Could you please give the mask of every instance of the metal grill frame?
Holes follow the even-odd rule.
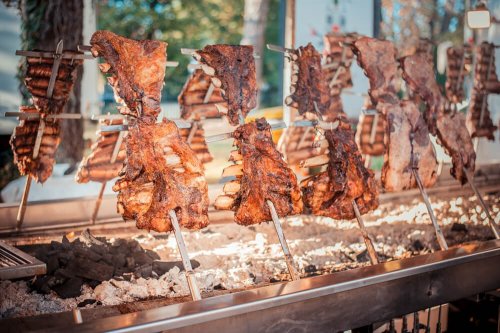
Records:
[[[39,260],[0,240],[0,280],[4,280],[13,279],[32,276],[46,274],[46,264]]]

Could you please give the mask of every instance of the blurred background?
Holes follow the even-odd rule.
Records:
[[[261,57],[256,59],[258,80],[260,88],[259,107],[252,113],[270,118],[282,118],[283,84],[283,55],[265,49],[265,43],[284,45],[286,0],[181,0],[122,0],[104,1],[82,0],[1,0],[0,8],[0,191],[19,176],[8,141],[18,120],[2,116],[7,111],[15,111],[30,99],[19,80],[20,58],[15,56],[16,49],[38,49],[53,50],[60,39],[64,39],[65,49],[75,48],[79,44],[88,44],[93,32],[102,28],[133,39],[158,39],[168,43],[168,59],[179,62],[179,67],[167,69],[163,94],[163,109],[167,117],[178,118],[177,97],[189,74],[187,66],[193,59],[180,53],[181,48],[201,48],[208,44],[224,43],[235,44],[253,44]],[[297,0],[295,15],[295,47],[311,42],[320,51],[323,47],[323,35],[329,31],[352,32],[393,40],[403,55],[413,53],[419,41],[424,38],[435,44],[435,58],[438,64],[443,55],[439,54],[440,45],[459,45],[465,42],[487,40],[499,42],[500,34],[495,23],[490,29],[472,33],[464,23],[464,11],[476,5],[477,0]],[[67,111],[71,113],[83,113],[85,121],[64,121],[62,143],[58,151],[57,162],[53,178],[68,176],[68,185],[75,189],[61,188],[65,195],[79,196],[97,192],[99,184],[80,185],[71,183],[73,173],[95,138],[97,123],[89,119],[92,115],[117,112],[112,92],[97,67],[97,60],[85,61]],[[367,92],[368,82],[358,66],[352,65],[354,86],[351,93],[342,96],[346,113],[353,118],[358,118],[363,102],[361,95]],[[231,141],[211,145],[210,149],[216,159],[207,166],[207,178],[216,183],[225,164]],[[493,143],[482,140],[480,147],[480,160],[491,157],[490,151],[498,151],[498,139]],[[11,190],[2,192],[2,200],[13,200],[19,196],[19,186],[13,186]],[[500,0],[491,0],[486,3],[493,16],[500,17]],[[41,185],[37,184],[30,195],[30,200],[48,196]],[[493,120],[498,123],[498,96],[492,96],[491,109]],[[205,130],[229,131],[228,124],[208,123]],[[60,196],[52,178],[44,186],[50,187],[52,196]],[[444,84],[444,69],[439,73],[440,83]],[[381,162],[374,161],[373,167],[377,168]]]

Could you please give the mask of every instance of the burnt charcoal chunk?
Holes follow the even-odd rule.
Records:
[[[134,274],[138,277],[146,278],[150,278],[152,275],[152,264],[145,264],[135,269]]]
[[[79,305],[76,306],[81,307],[85,307],[86,305],[90,305],[96,303],[96,300],[94,299],[87,299],[83,301],[77,304]]]
[[[184,270],[184,267],[181,261],[173,261],[169,262],[163,261],[154,261],[152,267],[154,272],[160,276],[166,273],[172,269],[172,268],[177,267],[182,271]],[[191,265],[193,269],[195,269],[200,266],[200,263],[196,260],[191,260]]]
[[[54,277],[46,275],[47,276],[38,276],[32,284],[31,287],[37,291],[43,294],[47,294],[51,292],[52,283],[55,279]]]
[[[451,230],[451,231],[458,232],[468,232],[466,225],[461,223],[453,223]]]
[[[80,278],[71,278],[61,285],[54,287],[53,289],[60,297],[64,299],[69,298],[76,297],[80,296],[81,292],[81,288],[83,284],[83,280]]]
[[[141,266],[147,264],[151,264],[153,263],[153,259],[145,252],[141,251],[142,252],[137,252],[133,253],[133,257],[136,265]]]
[[[74,272],[75,276],[91,280],[102,281],[111,279],[114,273],[114,267],[106,264],[94,262],[90,260],[83,258],[75,258],[67,267]]]
[[[48,258],[46,262],[47,266],[47,274],[51,274],[60,268],[58,267],[60,267],[58,258],[56,256],[52,256]]]

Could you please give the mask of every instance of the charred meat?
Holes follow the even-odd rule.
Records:
[[[122,167],[126,157],[125,141],[123,139],[118,148],[117,143],[120,136],[120,132],[98,132],[98,140],[92,145],[90,154],[82,160],[76,175],[76,181],[79,183],[86,183],[90,181],[101,182],[106,182],[114,178],[118,177],[118,174]],[[103,119],[100,126],[119,125],[124,123],[123,119]],[[112,155],[116,153],[116,157]]]
[[[39,147],[38,154],[35,158],[34,153],[39,127],[41,124],[39,118],[27,119],[21,120],[19,125],[15,129],[10,141],[11,146],[14,154],[14,161],[17,165],[21,175],[31,175],[38,183],[43,183],[51,176],[55,160],[55,154],[60,141],[60,125],[59,120],[49,119],[45,120],[43,126],[44,126]],[[38,113],[36,106],[20,106],[20,112],[27,113]]]
[[[218,110],[226,112],[230,124],[235,126],[239,124],[239,113],[244,118],[252,109],[256,107],[258,89],[256,79],[255,63],[252,46],[228,45],[219,44],[217,45],[209,45],[200,50],[196,51],[194,55],[195,59],[199,61],[204,72],[211,77],[211,81],[216,88],[220,88],[220,92],[227,104],[227,111],[221,108]]]
[[[124,102],[127,107],[119,110],[125,115],[129,115],[136,118],[141,118],[145,121],[155,122],[157,116],[160,112],[161,93],[165,73],[167,44],[163,42],[150,40],[138,41],[119,36],[109,31],[96,31],[90,41],[92,54],[96,57],[101,55],[106,62],[98,65],[104,74],[109,74],[108,81],[113,88],[118,103]]]
[[[469,69],[472,63],[472,54],[470,48],[466,45],[459,47],[451,47],[447,49],[447,57],[446,76],[445,91],[447,100],[452,103],[460,103],[465,99],[464,80],[469,71]]]
[[[186,82],[178,98],[178,100],[181,112],[181,118],[186,119],[192,119],[196,120],[208,118],[217,118],[222,117],[217,106],[220,104],[219,108],[223,109],[227,109],[227,104],[222,96],[221,89],[216,87],[211,81],[211,77],[205,73],[202,69],[196,69]]]
[[[192,127],[188,128],[180,129],[179,131],[182,138],[190,147],[194,152],[202,164],[208,163],[212,161],[213,157],[208,149],[208,147],[205,138],[205,134],[202,123],[198,121],[192,122]]]
[[[353,206],[353,201],[357,202],[361,215],[378,207],[378,192],[372,171],[365,168],[360,154],[354,140],[354,134],[348,122],[343,119],[336,130],[326,130],[325,135],[329,152],[327,158],[315,157],[315,165],[327,164],[326,170],[304,180],[301,183],[305,208],[316,215],[326,216],[335,219],[351,219],[356,217]]]
[[[233,134],[235,139],[236,150],[231,153],[230,160],[235,163],[224,170],[223,176],[234,176],[236,179],[224,185],[224,195],[217,198],[215,205],[215,209],[230,210],[235,210],[235,220],[238,224],[245,225],[255,224],[272,220],[271,214],[267,203],[267,199],[273,203],[280,217],[302,213],[302,204],[300,191],[295,174],[291,171],[283,160],[282,155],[277,151],[273,142],[269,123],[263,118],[252,122],[238,127]]]
[[[181,226],[191,229],[200,229],[208,225],[208,190],[201,163],[188,145],[181,138],[175,123],[166,120],[157,124],[145,123],[141,121],[129,129],[126,142],[127,160],[125,167],[121,172],[121,176],[112,189],[118,193],[118,211],[126,219],[135,219],[138,228],[163,232],[171,231],[172,227],[169,216],[169,211],[174,210]]]

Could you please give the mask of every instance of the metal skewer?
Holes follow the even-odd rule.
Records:
[[[445,238],[435,216],[431,205],[430,200],[421,181],[420,177],[418,173],[418,168],[415,168],[415,163],[412,171],[416,181],[418,187],[425,204],[431,220],[435,230],[438,242],[440,246],[441,250],[447,250],[448,248]]]
[[[269,200],[265,200],[270,210],[274,226],[282,248],[284,255],[286,264],[290,275],[292,280],[299,280],[300,277],[295,267],[293,257],[290,252],[285,236],[282,229],[282,226],[275,208],[274,204]]]
[[[186,276],[188,284],[191,294],[193,300],[202,300],[201,296],[200,291],[196,283],[194,274],[189,257],[177,218],[176,214],[174,210],[170,210],[169,213],[170,218],[174,231],[174,233],[183,264],[184,268],[186,272]]]
[[[101,132],[109,132],[128,131],[129,129],[129,125],[125,124],[120,124],[122,125],[116,125],[102,126],[101,128]],[[179,129],[191,128],[192,124],[188,121],[180,119],[169,119],[170,121],[174,121],[176,125]]]
[[[181,48],[181,54],[186,55],[191,55],[200,50],[189,48]],[[261,56],[256,52],[254,52],[253,55],[253,57],[258,59]]]
[[[233,136],[233,132],[227,132],[229,133],[224,133],[205,137],[207,143],[210,143],[223,140],[232,138]],[[271,130],[274,130],[286,128],[286,124],[283,122],[279,122],[272,125],[271,126]]]
[[[352,204],[361,233],[365,243],[370,260],[370,261],[372,265],[377,264],[379,263],[375,248],[371,239],[365,227],[363,219],[360,213],[359,208],[355,200],[354,201],[353,199]]]
[[[491,216],[488,204],[483,199],[482,195],[475,185],[474,182],[474,177],[473,175],[468,169],[464,168],[464,172],[466,176],[468,182],[476,196],[483,210],[486,214],[488,219],[488,222],[493,232],[496,239],[500,239],[500,230],[498,226],[492,216]]]
[[[37,119],[41,118],[41,115],[38,113],[18,112],[15,112],[7,111],[9,112],[5,112],[4,116],[7,117],[16,117],[21,120],[26,120],[26,119],[30,120]],[[77,114],[63,113],[61,114],[53,114],[45,115],[44,119],[82,119],[82,114]]]

